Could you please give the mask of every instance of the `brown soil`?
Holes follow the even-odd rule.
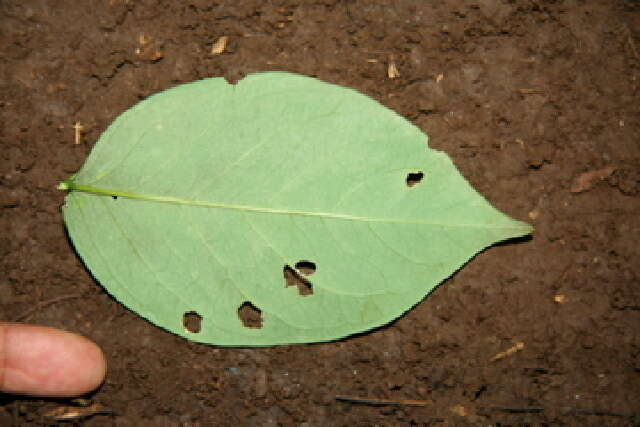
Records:
[[[638,243],[640,200],[640,3],[635,0],[399,0],[238,0],[225,2],[210,0],[0,0],[0,319],[50,325],[82,333],[99,343],[109,359],[106,383],[89,398],[116,412],[77,422],[88,426],[249,425],[254,426],[433,425],[640,425],[640,247]],[[98,136],[116,116],[144,97],[179,83],[216,75],[236,80],[247,74],[267,70],[289,70],[358,89],[404,115],[430,135],[432,147],[448,152],[468,180],[499,209],[536,225],[534,238],[487,249],[397,322],[373,332],[333,343],[257,349],[219,348],[191,343],[153,326],[110,298],[85,270],[66,237],[59,208],[65,195],[54,186],[80,167]],[[69,402],[1,396],[0,425],[48,425],[47,411]],[[340,395],[382,399],[426,401],[425,406],[359,404],[335,400]],[[217,56],[210,52],[220,36],[229,36],[225,51]],[[83,125],[80,144],[75,144],[73,124]],[[389,64],[395,64],[400,77],[388,78]],[[524,347],[491,360],[521,342]]]

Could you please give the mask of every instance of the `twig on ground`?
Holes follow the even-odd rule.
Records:
[[[71,299],[78,298],[84,296],[80,294],[70,294],[56,297],[48,300],[37,303],[32,307],[15,318],[15,322],[28,320],[34,313],[47,307],[54,304]]]
[[[84,130],[84,126],[79,122],[77,122],[72,126],[75,131],[75,144],[77,145],[81,143],[82,135]]]
[[[494,361],[495,361],[503,358],[513,354],[518,351],[522,350],[524,347],[524,343],[522,342],[518,342],[512,347],[505,351],[499,353],[494,356],[489,360]]]
[[[625,26],[626,31],[627,35],[627,41],[629,45],[629,47],[633,55],[636,59],[640,59],[640,56],[637,49],[636,48],[632,32],[629,28]]]
[[[495,411],[497,411],[515,414],[538,413],[544,412],[544,408],[537,407],[527,408],[518,408],[498,407],[492,407],[491,409]]]
[[[525,88],[519,90],[519,93],[524,95],[535,94],[544,94],[544,92],[543,90],[527,88]]]
[[[378,406],[385,406],[389,405],[398,406],[416,406],[423,407],[428,406],[432,402],[424,400],[392,400],[388,399],[368,398],[363,398],[352,396],[336,396],[335,399],[339,401],[353,403],[364,404]]]

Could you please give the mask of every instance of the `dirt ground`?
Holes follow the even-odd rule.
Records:
[[[88,398],[113,412],[74,422],[84,426],[261,426],[530,425],[621,426],[640,425],[640,218],[640,3],[636,0],[234,0],[0,0],[0,320],[50,325],[81,333],[100,344],[108,358],[109,370],[105,384]],[[54,187],[82,164],[101,132],[123,111],[141,99],[176,84],[219,75],[235,81],[249,73],[284,69],[358,89],[404,115],[431,136],[431,146],[448,153],[466,178],[500,210],[536,225],[533,238],[496,246],[479,255],[402,318],[379,330],[331,343],[251,349],[219,348],[191,343],[150,324],[109,297],[84,268],[66,236],[60,210],[65,194]],[[71,402],[0,396],[0,425],[53,425],[48,412]],[[390,399],[400,404],[376,405],[335,400],[344,395],[362,398]],[[221,35],[229,38],[223,54],[211,53]],[[394,64],[400,76],[389,78],[389,65]],[[76,145],[74,123],[83,126]],[[406,400],[419,400],[423,406],[408,406]]]

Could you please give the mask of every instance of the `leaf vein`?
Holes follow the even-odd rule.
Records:
[[[64,189],[101,195],[123,197],[151,202],[223,209],[257,213],[274,214],[295,215],[311,217],[320,217],[328,219],[368,222],[408,224],[456,228],[477,228],[511,230],[524,233],[530,232],[531,227],[525,223],[514,225],[502,225],[463,223],[456,224],[443,222],[394,218],[379,218],[360,216],[350,214],[326,212],[318,212],[290,209],[284,209],[212,202],[206,201],[185,199],[169,196],[144,195],[131,192],[99,188],[75,183],[65,180]]]

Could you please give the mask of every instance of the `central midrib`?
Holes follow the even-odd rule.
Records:
[[[190,200],[166,196],[144,195],[123,191],[94,187],[85,185],[77,184],[70,180],[65,180],[59,184],[58,189],[63,190],[81,192],[113,197],[121,197],[152,202],[167,203],[190,206],[205,207],[250,212],[289,215],[294,215],[361,222],[368,222],[425,225],[458,228],[462,227],[504,229],[519,230],[526,233],[523,226],[494,226],[487,224],[460,224],[442,223],[430,221],[411,220],[392,218],[372,218],[345,214],[325,212],[316,212],[286,209],[280,209],[242,205],[220,203],[204,201]]]

